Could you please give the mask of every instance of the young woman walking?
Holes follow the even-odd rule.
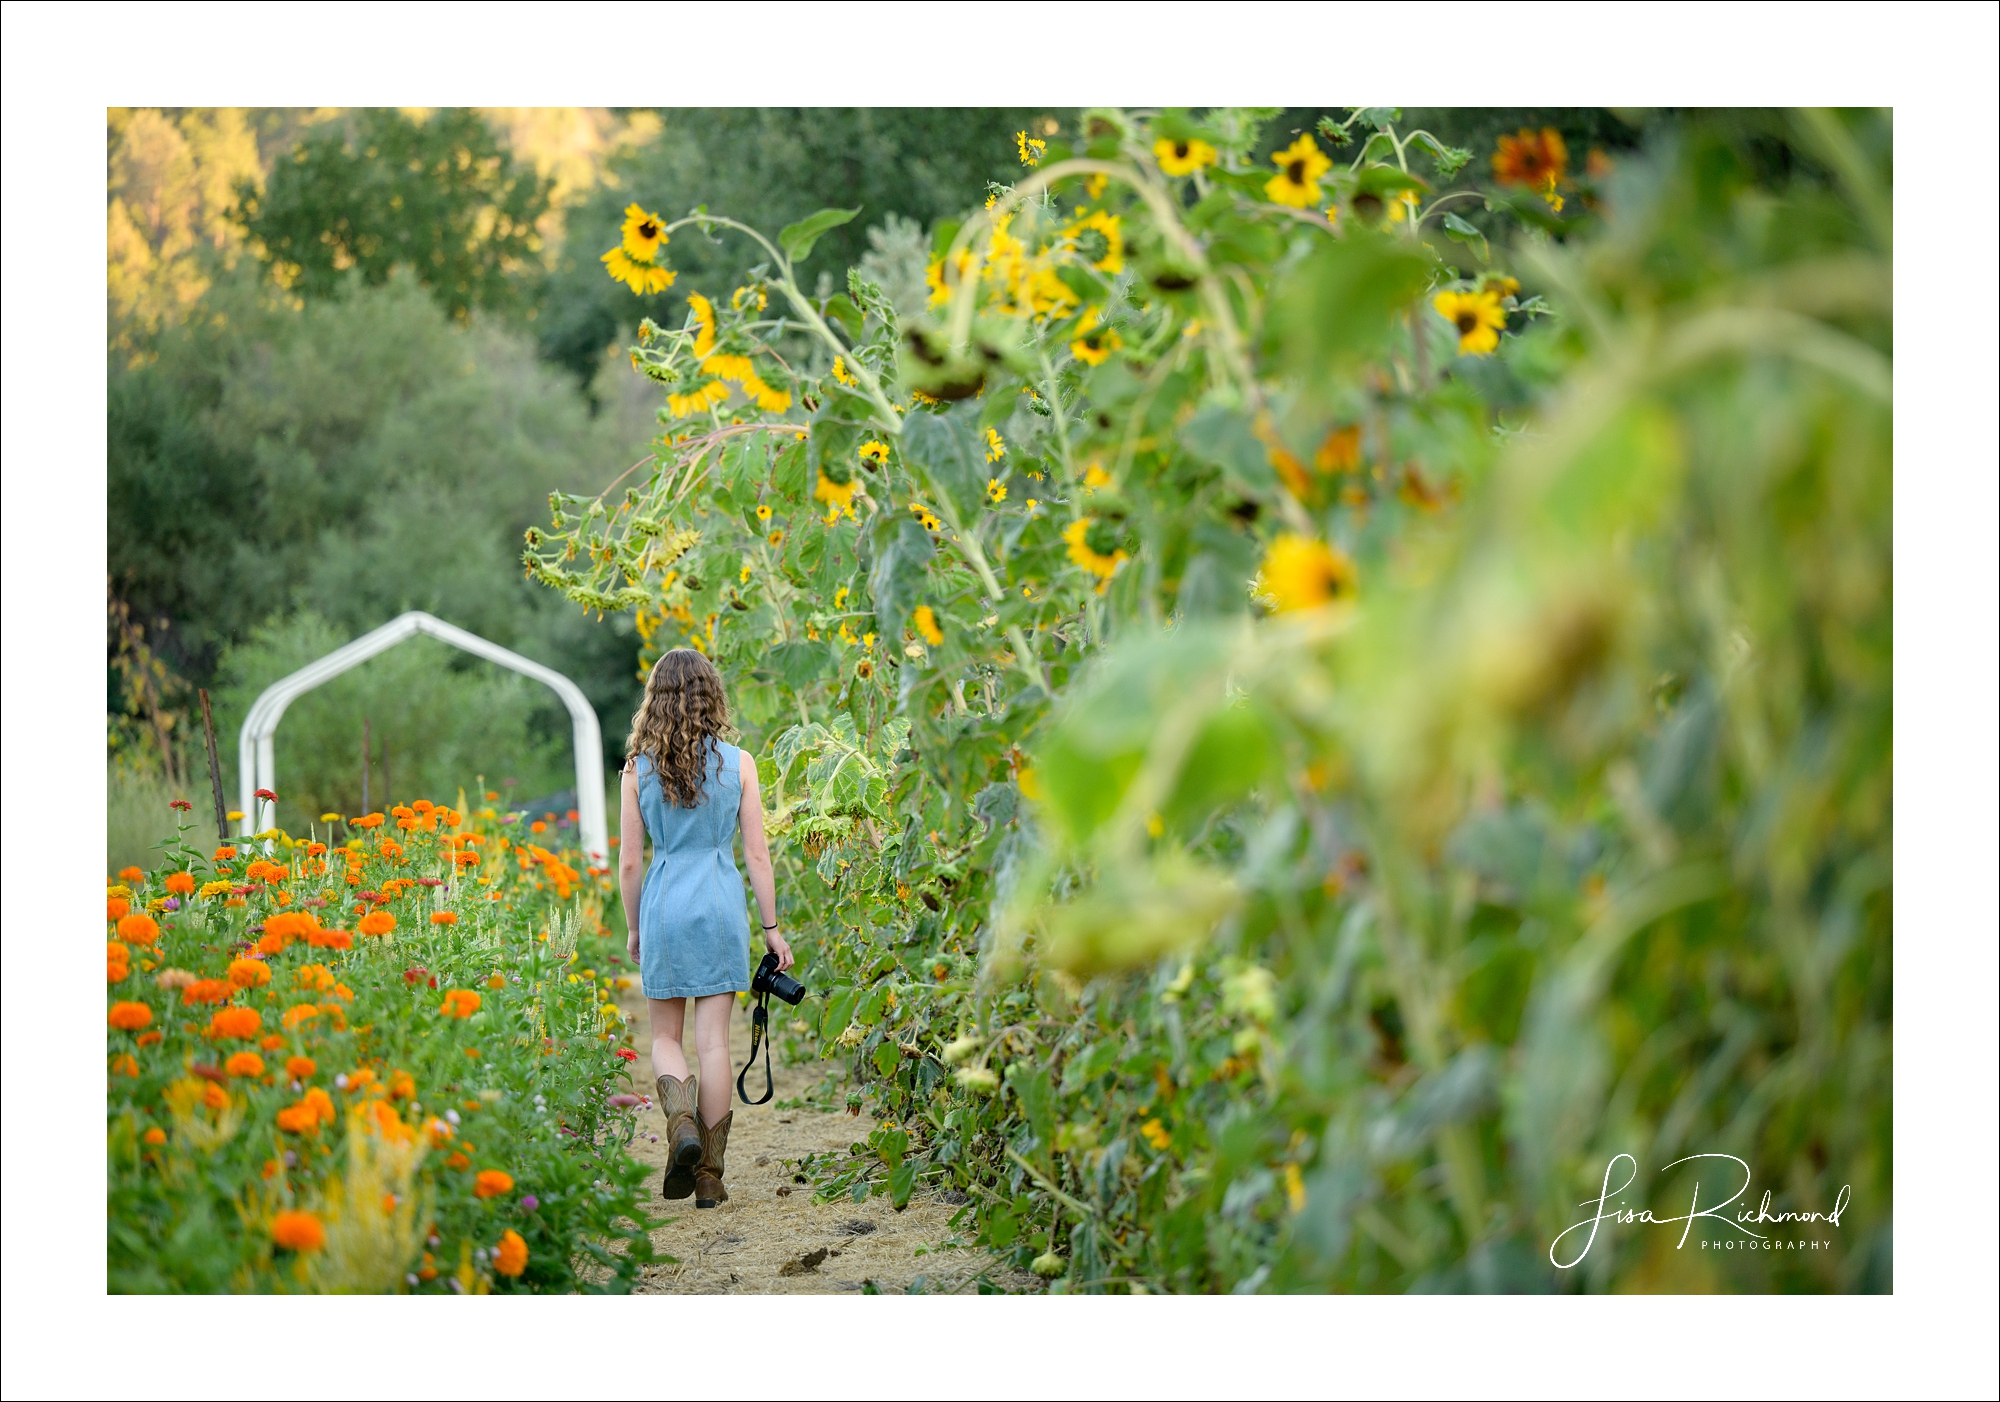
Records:
[[[751,987],[743,880],[732,855],[739,830],[766,947],[789,970],[794,956],[779,934],[772,869],[764,833],[756,766],[749,755],[721,738],[730,727],[720,676],[699,651],[675,648],[655,663],[630,735],[622,780],[619,873],[628,927],[628,950],[639,966],[650,1015],[653,1059],[660,1107],[666,1118],[670,1160],[662,1191],[669,1200],[695,1195],[697,1208],[713,1208],[729,1196],[722,1182],[731,1118],[729,1019],[736,994]],[[698,1075],[688,1070],[681,1045],[688,1001],[693,1001]],[[641,853],[650,836],[654,856],[648,867]]]

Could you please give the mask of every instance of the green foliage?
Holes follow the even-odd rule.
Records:
[[[550,182],[521,166],[478,114],[467,108],[441,108],[419,121],[394,108],[367,108],[356,111],[350,132],[337,129],[310,134],[273,167],[261,192],[251,180],[238,186],[238,217],[279,285],[306,299],[332,298],[354,276],[368,286],[381,286],[398,268],[410,271],[454,318],[464,320],[474,308],[505,309],[518,304],[522,274],[541,249],[535,223],[548,207]]]
[[[422,608],[572,674],[604,715],[628,714],[636,700],[630,622],[615,631],[593,628],[521,579],[510,557],[523,527],[545,517],[548,486],[598,484],[616,476],[643,430],[607,413],[594,419],[568,378],[537,361],[527,341],[484,318],[457,327],[411,279],[398,274],[385,286],[293,309],[273,304],[241,276],[210,291],[207,316],[161,334],[155,361],[113,373],[109,387],[109,565],[112,588],[146,624],[168,619],[152,642],[191,682],[210,685],[225,651],[275,615],[308,608],[345,638],[370,629],[407,608]],[[559,708],[543,701],[537,727],[567,744],[568,725]],[[447,710],[433,718],[446,732],[463,717]],[[233,771],[234,733],[218,737]]]

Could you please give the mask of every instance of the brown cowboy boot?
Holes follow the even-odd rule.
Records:
[[[662,1185],[663,1196],[668,1199],[686,1198],[696,1190],[695,1166],[703,1159],[704,1138],[698,1128],[697,1083],[695,1073],[680,1080],[664,1073],[655,1078],[660,1108],[667,1121],[668,1166]]]
[[[713,1208],[729,1198],[723,1183],[725,1154],[733,1113],[727,1113],[712,1126],[702,1121],[697,1108],[697,1120],[700,1130],[702,1151],[699,1165],[695,1171],[696,1208]]]

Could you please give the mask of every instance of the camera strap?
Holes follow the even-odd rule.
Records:
[[[748,1060],[737,1078],[737,1091],[746,1105],[761,1105],[770,1101],[775,1093],[770,1062],[770,1049],[768,1037],[768,993],[760,993],[756,996],[752,1017],[752,1044]],[[763,1050],[767,1085],[762,1099],[752,1100],[743,1085],[748,1072],[755,1064],[760,1046]]]

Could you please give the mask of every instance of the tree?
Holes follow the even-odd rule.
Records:
[[[518,279],[542,248],[536,224],[548,207],[551,182],[522,166],[473,110],[446,108],[418,121],[396,109],[362,109],[349,132],[329,131],[309,136],[275,165],[261,194],[249,180],[238,186],[238,216],[278,283],[308,300],[329,298],[355,274],[366,285],[381,286],[397,268],[408,268],[454,318],[465,319],[474,307],[501,309],[520,305]]]

